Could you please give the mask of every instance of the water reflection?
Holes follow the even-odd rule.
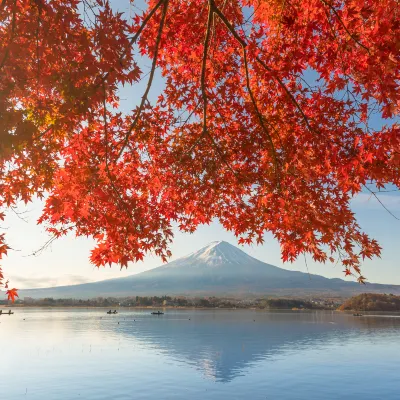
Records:
[[[373,317],[355,318],[350,315],[342,315],[335,313],[263,313],[241,312],[205,312],[170,313],[162,317],[150,318],[146,315],[137,317],[134,322],[128,313],[119,325],[109,325],[113,331],[133,340],[137,343],[201,370],[205,376],[219,382],[228,382],[241,375],[249,368],[261,360],[268,359],[272,361],[282,355],[325,346],[345,344],[349,342],[372,341],[379,336],[381,341],[383,336],[397,334],[400,327],[400,319]]]
[[[307,400],[311,398],[325,400],[350,399],[375,400],[379,398],[398,400],[398,362],[400,355],[400,318],[376,317],[355,317],[338,313],[272,313],[249,311],[179,311],[167,310],[165,316],[150,316],[150,310],[121,311],[118,315],[106,315],[106,310],[63,310],[25,309],[0,319],[0,341],[3,345],[0,373],[6,385],[0,385],[0,399],[15,400],[29,399],[34,400],[50,399],[65,400],[84,398],[88,400],[130,399],[153,400],[220,399],[241,400],[247,397],[254,399]]]

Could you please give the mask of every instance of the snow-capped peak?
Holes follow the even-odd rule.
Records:
[[[205,264],[211,267],[216,267],[220,265],[232,264],[237,265],[242,265],[251,261],[253,259],[241,250],[230,244],[226,242],[222,241],[216,241],[211,243],[199,250],[180,260],[192,264],[195,262],[199,262],[203,265]]]

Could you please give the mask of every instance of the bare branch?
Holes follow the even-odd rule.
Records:
[[[363,183],[363,185],[371,194],[371,195],[375,197],[376,199],[387,212],[395,219],[400,221],[400,218],[398,217],[389,210],[383,203],[379,198],[374,191],[373,191],[365,185]]]
[[[39,249],[35,250],[31,253],[23,257],[26,257],[35,256],[39,255],[57,239],[64,234],[71,230],[75,227],[74,225],[70,225],[70,226],[61,229],[58,234],[53,234]]]

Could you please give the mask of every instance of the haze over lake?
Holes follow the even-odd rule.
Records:
[[[203,310],[167,310],[164,316],[151,316],[149,310],[127,310],[115,315],[106,315],[105,310],[61,309],[16,309],[14,316],[0,316],[0,339],[3,344],[2,351],[0,399],[55,399],[59,400],[82,399],[92,400],[107,399],[278,399],[377,399],[394,400],[399,398],[400,316],[356,316],[334,312],[278,312]]]

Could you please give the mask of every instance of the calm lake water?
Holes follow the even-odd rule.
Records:
[[[17,309],[12,316],[0,316],[1,363],[0,368],[0,400],[25,399],[56,400],[85,399],[158,399],[246,399],[250,400],[265,399],[319,399],[373,399],[398,400],[400,396],[400,317],[380,316],[355,317],[351,315],[332,312],[284,312],[234,311],[181,311],[167,310],[164,316],[151,316],[149,310],[120,311],[119,315],[106,315],[105,310],[64,309],[60,310],[30,309]]]

